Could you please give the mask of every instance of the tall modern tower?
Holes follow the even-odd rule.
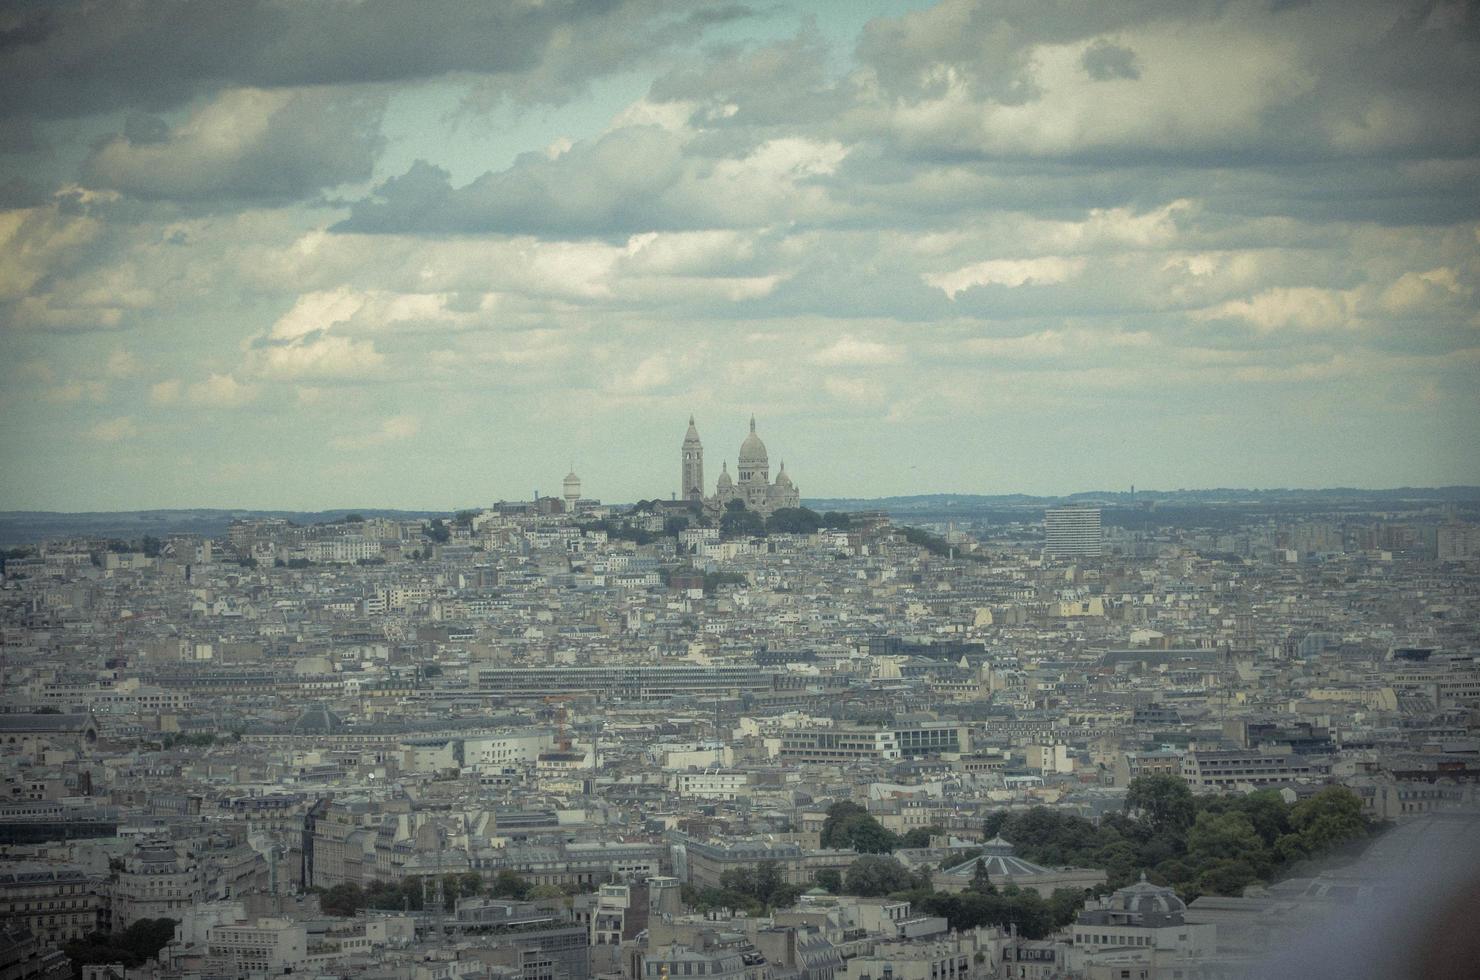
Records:
[[[702,501],[704,497],[703,448],[692,415],[681,449],[681,468],[680,499]]]
[[[1048,555],[1095,557],[1101,554],[1102,515],[1100,507],[1072,506],[1046,509],[1045,514],[1045,551]]]

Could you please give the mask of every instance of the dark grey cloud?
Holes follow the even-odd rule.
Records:
[[[1140,78],[1140,71],[1135,54],[1131,49],[1104,41],[1093,43],[1081,56],[1081,64],[1089,76],[1098,81],[1107,81],[1119,79],[1134,80]]]
[[[52,195],[48,189],[37,182],[23,177],[0,178],[0,210],[6,210],[36,207],[50,202]]]
[[[557,100],[580,88],[588,79],[654,47],[696,36],[712,23],[746,15],[746,9],[735,5],[676,7],[653,0],[546,0],[540,3],[501,3],[484,0],[443,0],[280,3],[275,0],[67,0],[42,5],[26,0],[6,0],[0,7],[0,116],[70,117],[129,108],[156,112],[180,105],[202,92],[229,87],[285,87],[411,81],[462,72],[503,77],[513,95],[536,102]],[[559,53],[562,86],[557,90],[519,85],[519,75],[536,71],[553,50]]]
[[[364,232],[460,233],[478,232],[525,233],[556,237],[613,235],[670,226],[675,219],[662,197],[682,176],[683,164],[680,144],[672,135],[654,126],[628,127],[577,145],[554,159],[540,153],[522,154],[508,170],[487,173],[464,186],[454,188],[446,171],[420,160],[405,173],[378,185],[371,198],[354,204],[350,217],[335,227],[337,231]]]
[[[718,129],[746,129],[826,125],[849,107],[855,96],[846,78],[841,78],[832,70],[830,52],[818,31],[809,25],[791,39],[750,47],[735,45],[714,46],[703,52],[703,57],[676,65],[653,81],[648,97],[655,102],[697,102],[695,123]]]
[[[174,131],[159,118],[136,113],[129,116],[123,133],[98,143],[82,165],[82,179],[89,187],[113,189],[142,199],[191,201],[296,200],[341,183],[368,179],[383,142],[379,128],[385,102],[384,97],[353,94],[354,90],[319,88],[304,90],[240,89],[222,93]]]
[[[170,126],[163,118],[145,113],[131,112],[126,118],[122,135],[125,140],[134,146],[163,143],[170,139]]]

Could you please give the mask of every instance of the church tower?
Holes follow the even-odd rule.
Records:
[[[680,499],[702,501],[704,497],[703,450],[693,417],[691,415],[687,432],[681,448],[681,470]]]

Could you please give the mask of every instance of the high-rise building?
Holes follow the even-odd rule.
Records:
[[[1101,555],[1102,529],[1100,508],[1084,506],[1048,508],[1045,512],[1045,553],[1056,556],[1093,557]]]

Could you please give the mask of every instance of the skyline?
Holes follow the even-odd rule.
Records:
[[[357,504],[428,511],[555,492],[571,460],[592,497],[626,502],[677,492],[677,452],[692,413],[715,464],[734,457],[753,413],[770,452],[811,499],[945,493],[1058,495],[1114,487],[1384,487],[1480,485],[1480,105],[1480,18],[1472,5],[1433,3],[888,3],[676,4],[647,0],[495,6],[446,0],[409,9],[397,3],[209,6],[180,2],[0,6],[0,392],[0,510],[102,511],[182,507],[313,510]]]

